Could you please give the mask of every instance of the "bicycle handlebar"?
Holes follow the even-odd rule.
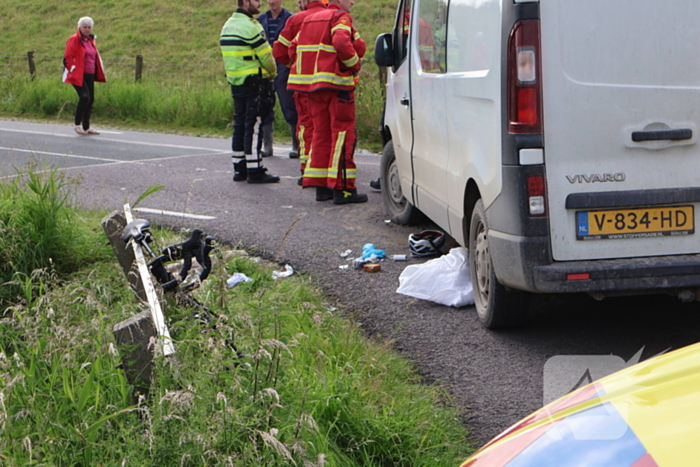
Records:
[[[186,279],[191,268],[193,255],[202,268],[198,273],[199,282],[204,281],[211,272],[211,261],[209,254],[213,248],[213,237],[209,236],[202,238],[204,234],[201,229],[194,229],[188,239],[180,243],[163,248],[161,255],[157,257],[148,244],[154,240],[149,230],[150,224],[146,219],[135,219],[124,227],[122,238],[123,242],[128,242],[132,238],[148,251],[154,259],[148,263],[148,267],[165,292],[173,291]],[[164,262],[179,260],[183,259],[183,265],[179,273],[179,280],[165,267]],[[193,287],[198,281],[183,285],[183,290],[187,290]]]

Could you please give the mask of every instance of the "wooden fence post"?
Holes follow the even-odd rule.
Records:
[[[143,56],[141,55],[136,55],[135,70],[135,82],[139,82],[141,81],[143,66]]]
[[[29,69],[31,80],[35,80],[34,79],[36,75],[36,67],[35,63],[34,56],[35,51],[28,51],[27,54]]]

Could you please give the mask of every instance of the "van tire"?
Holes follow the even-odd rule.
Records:
[[[478,316],[484,327],[491,329],[518,326],[523,324],[526,318],[529,301],[529,293],[510,289],[503,286],[498,280],[495,274],[489,248],[488,233],[489,229],[482,200],[480,198],[476,203],[472,212],[468,240],[470,270],[476,309]]]
[[[406,225],[416,223],[420,221],[422,217],[420,211],[416,208],[404,197],[401,189],[399,173],[394,150],[393,141],[389,140],[384,147],[382,154],[380,165],[381,190],[384,203],[387,212],[392,222],[402,225]]]

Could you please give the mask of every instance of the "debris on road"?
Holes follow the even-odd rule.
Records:
[[[399,277],[399,286],[396,292],[406,295],[454,307],[460,307],[474,304],[474,297],[469,266],[468,251],[464,248],[460,247],[451,249],[449,254],[443,256],[418,265],[410,265],[406,267]]]
[[[232,288],[238,284],[242,282],[251,282],[254,280],[242,273],[237,272],[232,275],[226,282],[228,288]]]
[[[275,280],[279,278],[282,278],[291,276],[294,272],[293,268],[289,265],[285,263],[285,270],[283,271],[273,271],[272,274],[272,278]]]
[[[369,260],[371,262],[375,262],[371,259],[383,259],[386,255],[385,250],[377,249],[374,244],[368,243],[363,246],[362,250],[363,252],[361,256],[362,260],[363,259]]]

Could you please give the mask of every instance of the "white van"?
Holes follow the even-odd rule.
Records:
[[[525,317],[530,292],[588,292],[597,298],[624,293],[669,292],[686,301],[700,298],[700,240],[695,234],[695,211],[700,205],[700,151],[695,141],[700,112],[700,0],[400,0],[393,32],[378,36],[374,54],[377,65],[389,67],[382,130],[385,145],[381,165],[381,184],[386,207],[395,223],[410,223],[420,211],[469,249],[477,312],[484,325],[491,328],[520,324]]]

